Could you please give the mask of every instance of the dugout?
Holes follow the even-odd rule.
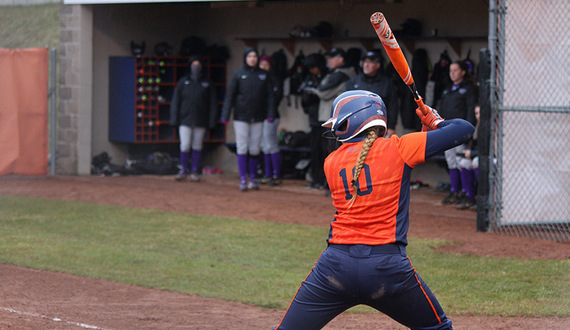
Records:
[[[60,8],[61,44],[59,52],[59,96],[57,148],[58,156],[56,170],[58,174],[89,174],[91,161],[94,156],[106,151],[116,163],[123,163],[132,147],[127,143],[110,142],[109,137],[109,58],[113,56],[131,56],[130,42],[146,41],[146,54],[152,54],[156,44],[166,42],[173,47],[172,54],[178,54],[182,39],[189,36],[200,36],[209,44],[223,45],[228,48],[231,56],[227,61],[227,78],[242,65],[242,50],[247,45],[256,45],[259,51],[270,54],[283,48],[289,67],[293,64],[295,56],[302,50],[305,55],[314,52],[325,52],[332,47],[368,49],[380,47],[369,22],[370,13],[381,11],[388,17],[392,30],[400,30],[408,18],[419,20],[422,28],[420,34],[398,38],[410,63],[414,49],[425,48],[432,66],[445,50],[452,60],[464,59],[470,50],[472,59],[477,63],[479,50],[487,46],[489,8],[487,1],[477,0],[464,1],[442,0],[431,1],[413,0],[396,0],[374,1],[365,0],[275,1],[132,1],[109,0],[97,1],[63,0]],[[295,97],[291,96],[280,103],[281,126],[289,131],[308,130],[307,119]],[[221,143],[208,144],[203,164],[213,164],[228,173],[237,172],[234,155]],[[322,21],[330,22],[334,34],[329,38],[290,38],[290,32],[297,27],[313,27]],[[415,176],[433,185],[446,178],[445,170],[434,162],[418,168],[415,172]],[[226,143],[235,142],[231,123],[226,131]],[[398,134],[406,133],[399,124]],[[154,148],[169,148],[165,143]]]

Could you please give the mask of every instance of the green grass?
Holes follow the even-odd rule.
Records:
[[[154,288],[242,302],[268,308],[286,308],[300,283],[305,277],[325,246],[328,228],[282,224],[216,217],[197,216],[178,213],[9,196],[0,196],[0,262],[79,275]],[[421,239],[410,239],[409,254],[415,267],[434,292],[447,312],[456,315],[545,316],[569,316],[569,260],[536,260],[466,256],[435,252],[432,248],[449,242]],[[366,308],[356,308],[356,312],[366,311]]]
[[[25,48],[46,47],[50,48],[54,47],[57,49],[59,45],[59,4],[51,4],[27,6],[0,6],[0,47],[15,49]]]

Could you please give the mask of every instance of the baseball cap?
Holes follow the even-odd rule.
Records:
[[[344,50],[342,48],[338,48],[334,47],[336,48],[332,48],[329,52],[325,54],[325,56],[330,57],[332,57],[339,56],[344,58],[346,54]]]
[[[371,51],[367,51],[362,58],[362,60],[368,59],[382,63],[383,58],[382,57],[381,53],[377,50],[369,50]]]
[[[326,61],[325,56],[319,53],[312,53],[307,56],[303,61],[303,66],[308,69],[312,68],[317,67],[321,68],[326,66]]]

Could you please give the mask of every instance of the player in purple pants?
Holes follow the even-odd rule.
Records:
[[[244,51],[244,66],[234,72],[229,82],[222,109],[221,121],[226,125],[234,108],[234,126],[236,141],[236,150],[240,180],[239,191],[255,190],[259,189],[256,179],[257,169],[259,162],[260,146],[262,134],[263,121],[269,118],[275,118],[275,108],[274,97],[268,73],[258,67],[258,51],[252,47],[246,47]],[[249,173],[249,184],[248,181],[248,171]]]

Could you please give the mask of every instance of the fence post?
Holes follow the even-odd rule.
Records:
[[[57,158],[57,112],[56,108],[57,100],[56,95],[57,87],[56,89],[57,63],[57,52],[55,48],[51,48],[49,56],[49,70],[50,74],[49,79],[50,80],[48,92],[48,96],[50,100],[49,118],[49,138],[50,142],[49,151],[49,165],[50,175],[55,175],[56,170],[55,170]]]
[[[479,87],[480,92],[479,96],[480,114],[477,136],[478,144],[477,142],[479,163],[478,171],[479,175],[477,190],[477,220],[476,225],[477,231],[483,232],[488,231],[489,223],[489,198],[490,194],[489,165],[489,154],[491,127],[490,77],[490,54],[489,49],[480,49],[479,60]]]

